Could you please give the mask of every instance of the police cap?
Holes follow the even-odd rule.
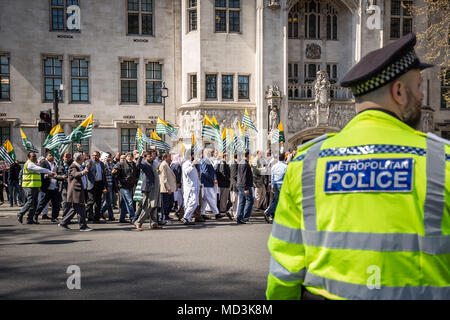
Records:
[[[362,58],[344,77],[341,82],[341,86],[346,87],[350,87],[354,96],[358,96],[366,94],[379,88],[396,79],[407,72],[412,69],[417,69],[422,70],[434,65],[421,63],[414,50],[416,42],[416,34],[410,33],[393,42],[382,48],[372,51]]]

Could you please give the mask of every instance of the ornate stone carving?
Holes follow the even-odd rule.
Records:
[[[281,97],[281,93],[278,86],[276,85],[269,85],[268,88],[265,93],[265,97],[266,99],[270,99],[276,97],[280,98]]]
[[[311,59],[320,59],[321,57],[321,49],[320,45],[313,43],[311,43],[306,45],[306,58]]]
[[[329,81],[327,72],[323,71],[318,71],[316,80],[314,85],[315,97],[315,104],[317,115],[317,121],[316,126],[323,125],[327,125],[329,116],[329,106],[331,101],[330,94],[331,83]]]
[[[422,113],[420,126],[420,130],[426,133],[429,132],[434,132],[434,122],[433,111],[428,111],[422,110]]]

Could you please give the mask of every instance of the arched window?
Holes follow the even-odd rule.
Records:
[[[297,3],[296,5],[291,8],[288,18],[288,37],[291,38],[299,38],[299,11],[299,4]]]
[[[320,38],[320,14],[321,12],[320,3],[314,0],[309,0],[305,5],[305,34],[307,39],[316,39]]]
[[[327,24],[327,40],[337,40],[337,10],[333,7],[331,5],[327,4],[327,20],[326,18]]]

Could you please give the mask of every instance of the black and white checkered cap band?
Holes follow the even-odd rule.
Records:
[[[404,73],[418,60],[418,58],[414,50],[411,50],[405,55],[400,59],[396,61],[385,69],[373,77],[351,88],[352,92],[356,96],[365,94],[385,85],[387,83],[391,81]]]

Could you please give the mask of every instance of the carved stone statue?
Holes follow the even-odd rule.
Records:
[[[281,93],[278,86],[276,85],[269,85],[268,88],[265,93],[266,93],[266,99],[269,99],[275,97],[281,97]]]
[[[276,129],[277,129],[279,121],[278,113],[278,109],[276,105],[273,105],[269,114],[269,132],[271,132]]]
[[[317,115],[317,122],[316,126],[323,125],[328,125],[329,115],[329,108],[331,100],[330,96],[330,92],[331,84],[328,78],[328,75],[326,71],[318,71],[316,80],[314,86],[315,100],[315,104]]]

